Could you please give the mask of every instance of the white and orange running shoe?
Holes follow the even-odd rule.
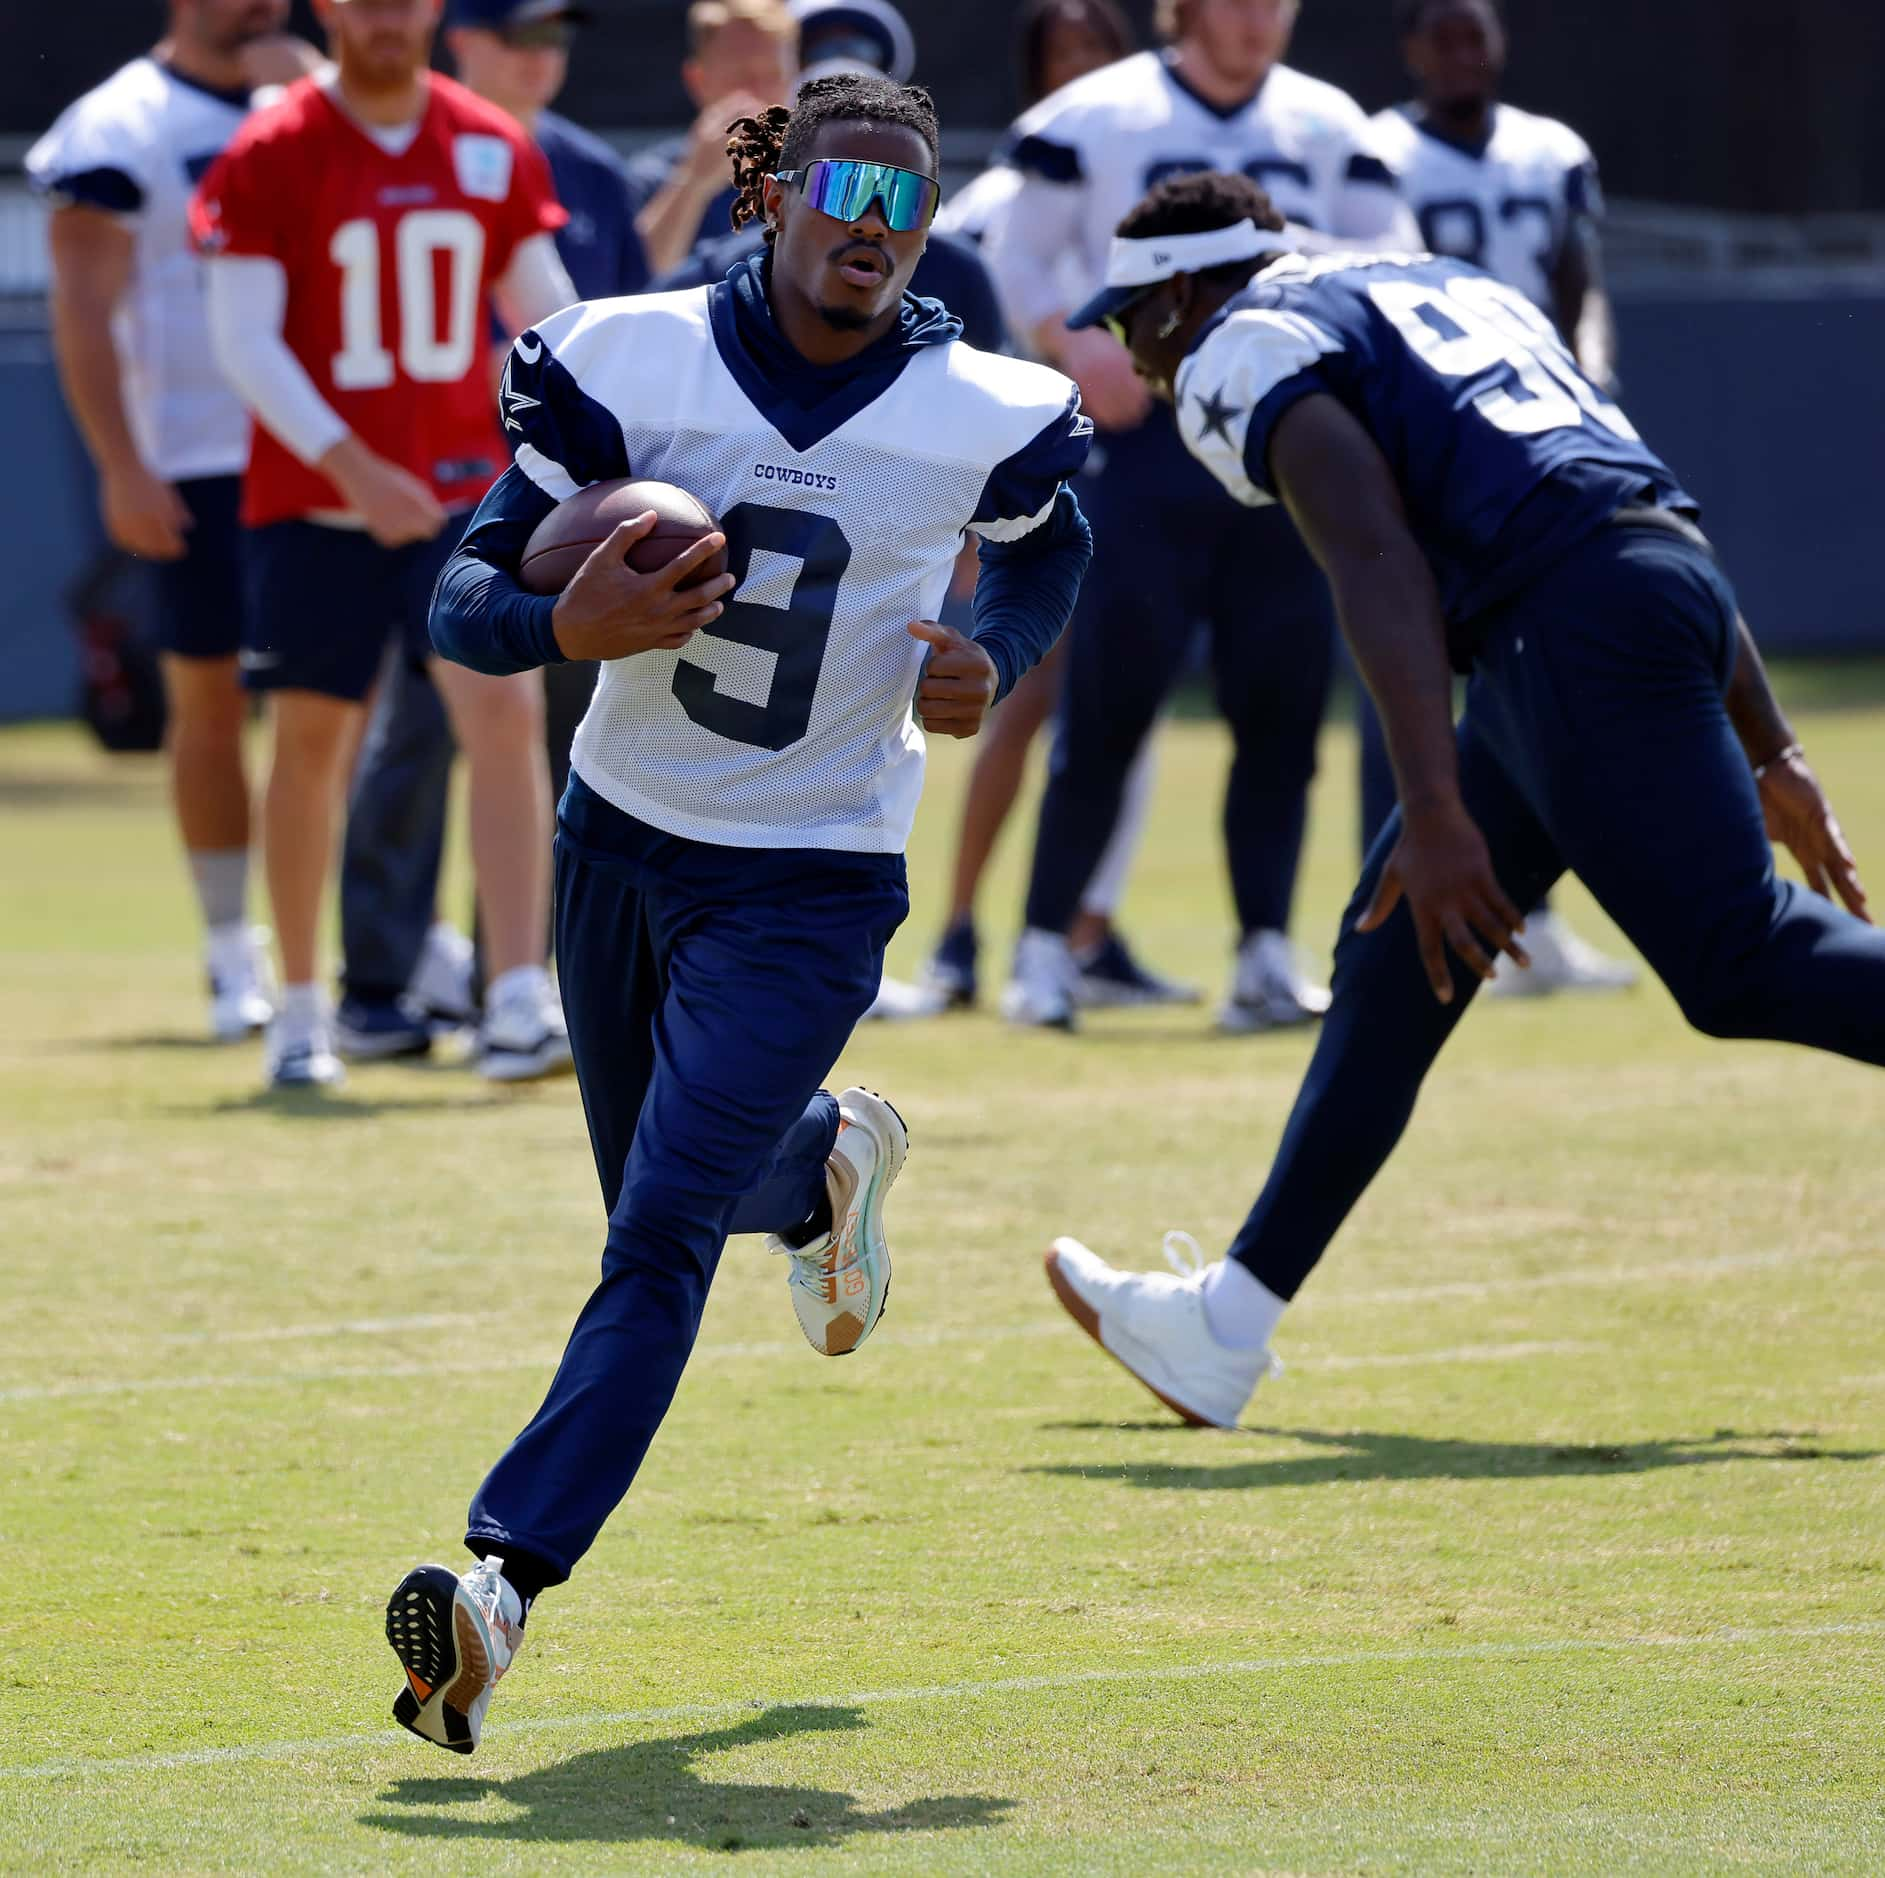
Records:
[[[910,1135],[895,1107],[875,1093],[854,1086],[839,1097],[841,1127],[827,1164],[827,1183],[834,1226],[823,1238],[796,1247],[777,1234],[767,1238],[768,1251],[788,1258],[788,1286],[798,1321],[810,1345],[823,1356],[851,1354],[872,1333],[886,1306],[891,1276],[891,1260],[883,1223],[884,1200],[907,1158]]]
[[[1240,1350],[1221,1343],[1210,1329],[1204,1301],[1205,1266],[1188,1234],[1168,1233],[1164,1245],[1170,1273],[1138,1273],[1116,1270],[1073,1237],[1056,1238],[1045,1255],[1046,1275],[1059,1301],[1078,1325],[1158,1399],[1189,1424],[1234,1429],[1261,1379],[1283,1367],[1267,1346]]]
[[[394,1718],[410,1731],[450,1751],[468,1755],[476,1749],[492,1694],[522,1644],[525,1611],[518,1593],[502,1575],[498,1558],[489,1558],[461,1576],[438,1564],[415,1568],[399,1583],[387,1605],[386,1635],[408,1678],[394,1705]]]

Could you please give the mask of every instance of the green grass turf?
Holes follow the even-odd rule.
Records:
[[[453,1558],[468,1490],[535,1403],[596,1265],[599,1211],[572,1084],[499,1094],[455,1067],[366,1069],[332,1102],[282,1105],[258,1096],[259,1052],[202,1048],[190,913],[154,763],[105,760],[69,731],[0,735],[0,1868],[22,1871],[1165,1873],[1876,1872],[1885,1868],[1884,1083],[1848,1064],[1692,1037],[1663,993],[1474,1012],[1394,1163],[1284,1326],[1288,1375],[1263,1390],[1241,1435],[1183,1432],[1062,1318],[1041,1280],[1039,1250],[1059,1230],[1148,1265],[1169,1225],[1221,1245],[1259,1182],[1307,1054],[1306,1040],[1215,1041],[1201,1012],[1104,1017],[1081,1039],[1005,1035],[989,1017],[861,1034],[837,1073],[892,1092],[916,1137],[891,1213],[898,1255],[895,1309],[857,1360],[827,1365],[801,1346],[778,1271],[746,1240],[729,1249],[695,1365],[635,1492],[573,1584],[544,1602],[476,1760],[453,1761],[390,1729],[396,1670],[379,1634],[385,1591],[418,1558]],[[1229,940],[1215,825],[1225,743],[1212,723],[1172,731],[1128,925],[1157,964],[1221,985]],[[1802,725],[1863,851],[1885,873],[1885,708],[1808,674]],[[1351,868],[1352,745],[1331,733],[1300,925],[1324,952]],[[911,971],[933,927],[964,753],[941,750],[913,864],[918,910],[896,956]],[[1011,839],[987,905],[1005,945],[1024,840]],[[1616,937],[1575,889],[1565,902],[1593,938]]]

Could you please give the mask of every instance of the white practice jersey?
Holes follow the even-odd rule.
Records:
[[[1040,267],[1043,254],[1073,253],[1079,267],[1082,299],[1100,286],[1116,225],[1152,186],[1170,176],[1209,170],[1243,172],[1263,187],[1288,221],[1329,236],[1396,244],[1393,237],[1406,225],[1392,170],[1376,147],[1365,112],[1345,92],[1286,66],[1275,66],[1249,103],[1225,113],[1195,94],[1161,52],[1144,52],[1090,73],[1049,97],[1018,120],[1006,159],[1025,178],[1023,191],[988,243],[991,266],[1017,328],[1026,332],[1049,314],[1071,310],[1059,297],[1059,281]]]
[[[992,163],[946,200],[936,218],[935,228],[974,243],[987,252],[1022,191],[1024,177],[1003,159]],[[1063,303],[1070,309],[1088,296],[1087,275],[1078,256],[1069,248],[1055,258]]]
[[[1389,109],[1372,120],[1376,140],[1398,176],[1429,252],[1467,261],[1522,292],[1542,310],[1556,315],[1552,283],[1567,243],[1583,224],[1601,218],[1602,200],[1595,161],[1586,142],[1565,124],[1499,103],[1488,142],[1477,151],[1449,141],[1422,123],[1412,106]]]
[[[1064,481],[1084,463],[1092,431],[1072,382],[1040,365],[979,351],[956,339],[906,348],[896,368],[857,377],[808,406],[801,387],[781,393],[741,343],[728,285],[574,306],[517,340],[499,400],[519,469],[551,498],[630,472],[680,485],[718,517],[739,585],[717,622],[678,651],[654,651],[606,664],[573,748],[572,765],[592,789],[626,813],[673,834],[721,845],[900,853],[907,843],[923,781],[924,739],[911,710],[926,647],[907,633],[909,622],[936,618],[966,533],[1015,541],[1050,519]]]
[[[124,395],[134,438],[147,464],[162,477],[177,479],[238,474],[247,463],[249,415],[213,363],[205,310],[205,265],[191,248],[186,211],[196,185],[248,114],[248,98],[207,89],[145,56],[134,60],[70,106],[27,155],[27,171],[34,185],[57,205],[80,204],[114,214],[131,232],[135,241],[133,276],[115,317],[114,334],[124,368]]]

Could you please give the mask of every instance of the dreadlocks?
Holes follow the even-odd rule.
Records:
[[[765,180],[782,170],[797,168],[819,132],[828,124],[864,122],[907,127],[922,137],[935,164],[940,160],[940,130],[933,100],[925,88],[899,85],[875,74],[841,74],[809,81],[799,92],[795,109],[773,107],[756,117],[740,118],[730,125],[726,149],[732,163],[737,198],[731,215],[736,229],[763,219]]]

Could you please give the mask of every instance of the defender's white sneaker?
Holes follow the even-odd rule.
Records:
[[[1209,1328],[1204,1299],[1206,1271],[1194,1253],[1188,1261],[1180,1253],[1184,1235],[1167,1234],[1164,1248],[1172,1273],[1130,1273],[1113,1269],[1075,1238],[1056,1238],[1045,1256],[1046,1273],[1058,1300],[1078,1324],[1157,1398],[1191,1425],[1234,1429],[1259,1382],[1282,1365],[1267,1348],[1233,1349],[1219,1342]]]
[[[1228,1034],[1251,1034],[1315,1023],[1328,1011],[1332,997],[1328,989],[1311,983],[1302,971],[1287,936],[1277,931],[1261,931],[1251,934],[1239,947],[1231,991],[1217,1013],[1217,1028]]]
[[[1607,957],[1573,931],[1560,914],[1548,910],[1530,915],[1521,941],[1532,961],[1529,968],[1521,968],[1502,954],[1496,962],[1495,976],[1487,987],[1488,994],[1506,997],[1541,997],[1564,991],[1620,991],[1630,989],[1639,981],[1640,973],[1629,963]]]
[[[557,1074],[571,1067],[572,1056],[560,999],[545,970],[539,967],[525,967],[505,974],[490,986],[485,1019],[479,1031],[476,1054],[478,1071],[488,1080],[501,1083],[523,1082]]]
[[[891,1261],[883,1224],[883,1203],[907,1156],[910,1136],[895,1108],[875,1093],[854,1086],[839,1097],[841,1127],[827,1164],[827,1181],[834,1225],[829,1235],[797,1248],[778,1235],[768,1236],[768,1251],[788,1258],[788,1286],[798,1321],[810,1345],[821,1355],[840,1356],[854,1351],[871,1333],[883,1313],[890,1285]]]
[[[468,1755],[476,1749],[493,1690],[510,1665],[523,1640],[523,1603],[492,1558],[459,1577],[444,1566],[428,1565],[409,1572],[392,1594],[386,1613],[386,1636],[408,1678],[394,1705],[394,1718],[412,1732],[451,1751]]]
[[[1017,942],[1012,975],[1001,997],[1001,1014],[1008,1023],[1022,1027],[1073,1029],[1077,1026],[1076,1008],[1079,972],[1069,944],[1062,935],[1031,928],[1024,931]]]
[[[210,996],[211,1035],[219,1042],[241,1041],[264,1030],[275,1014],[266,959],[268,930],[239,923],[211,929],[206,938],[205,964]]]

